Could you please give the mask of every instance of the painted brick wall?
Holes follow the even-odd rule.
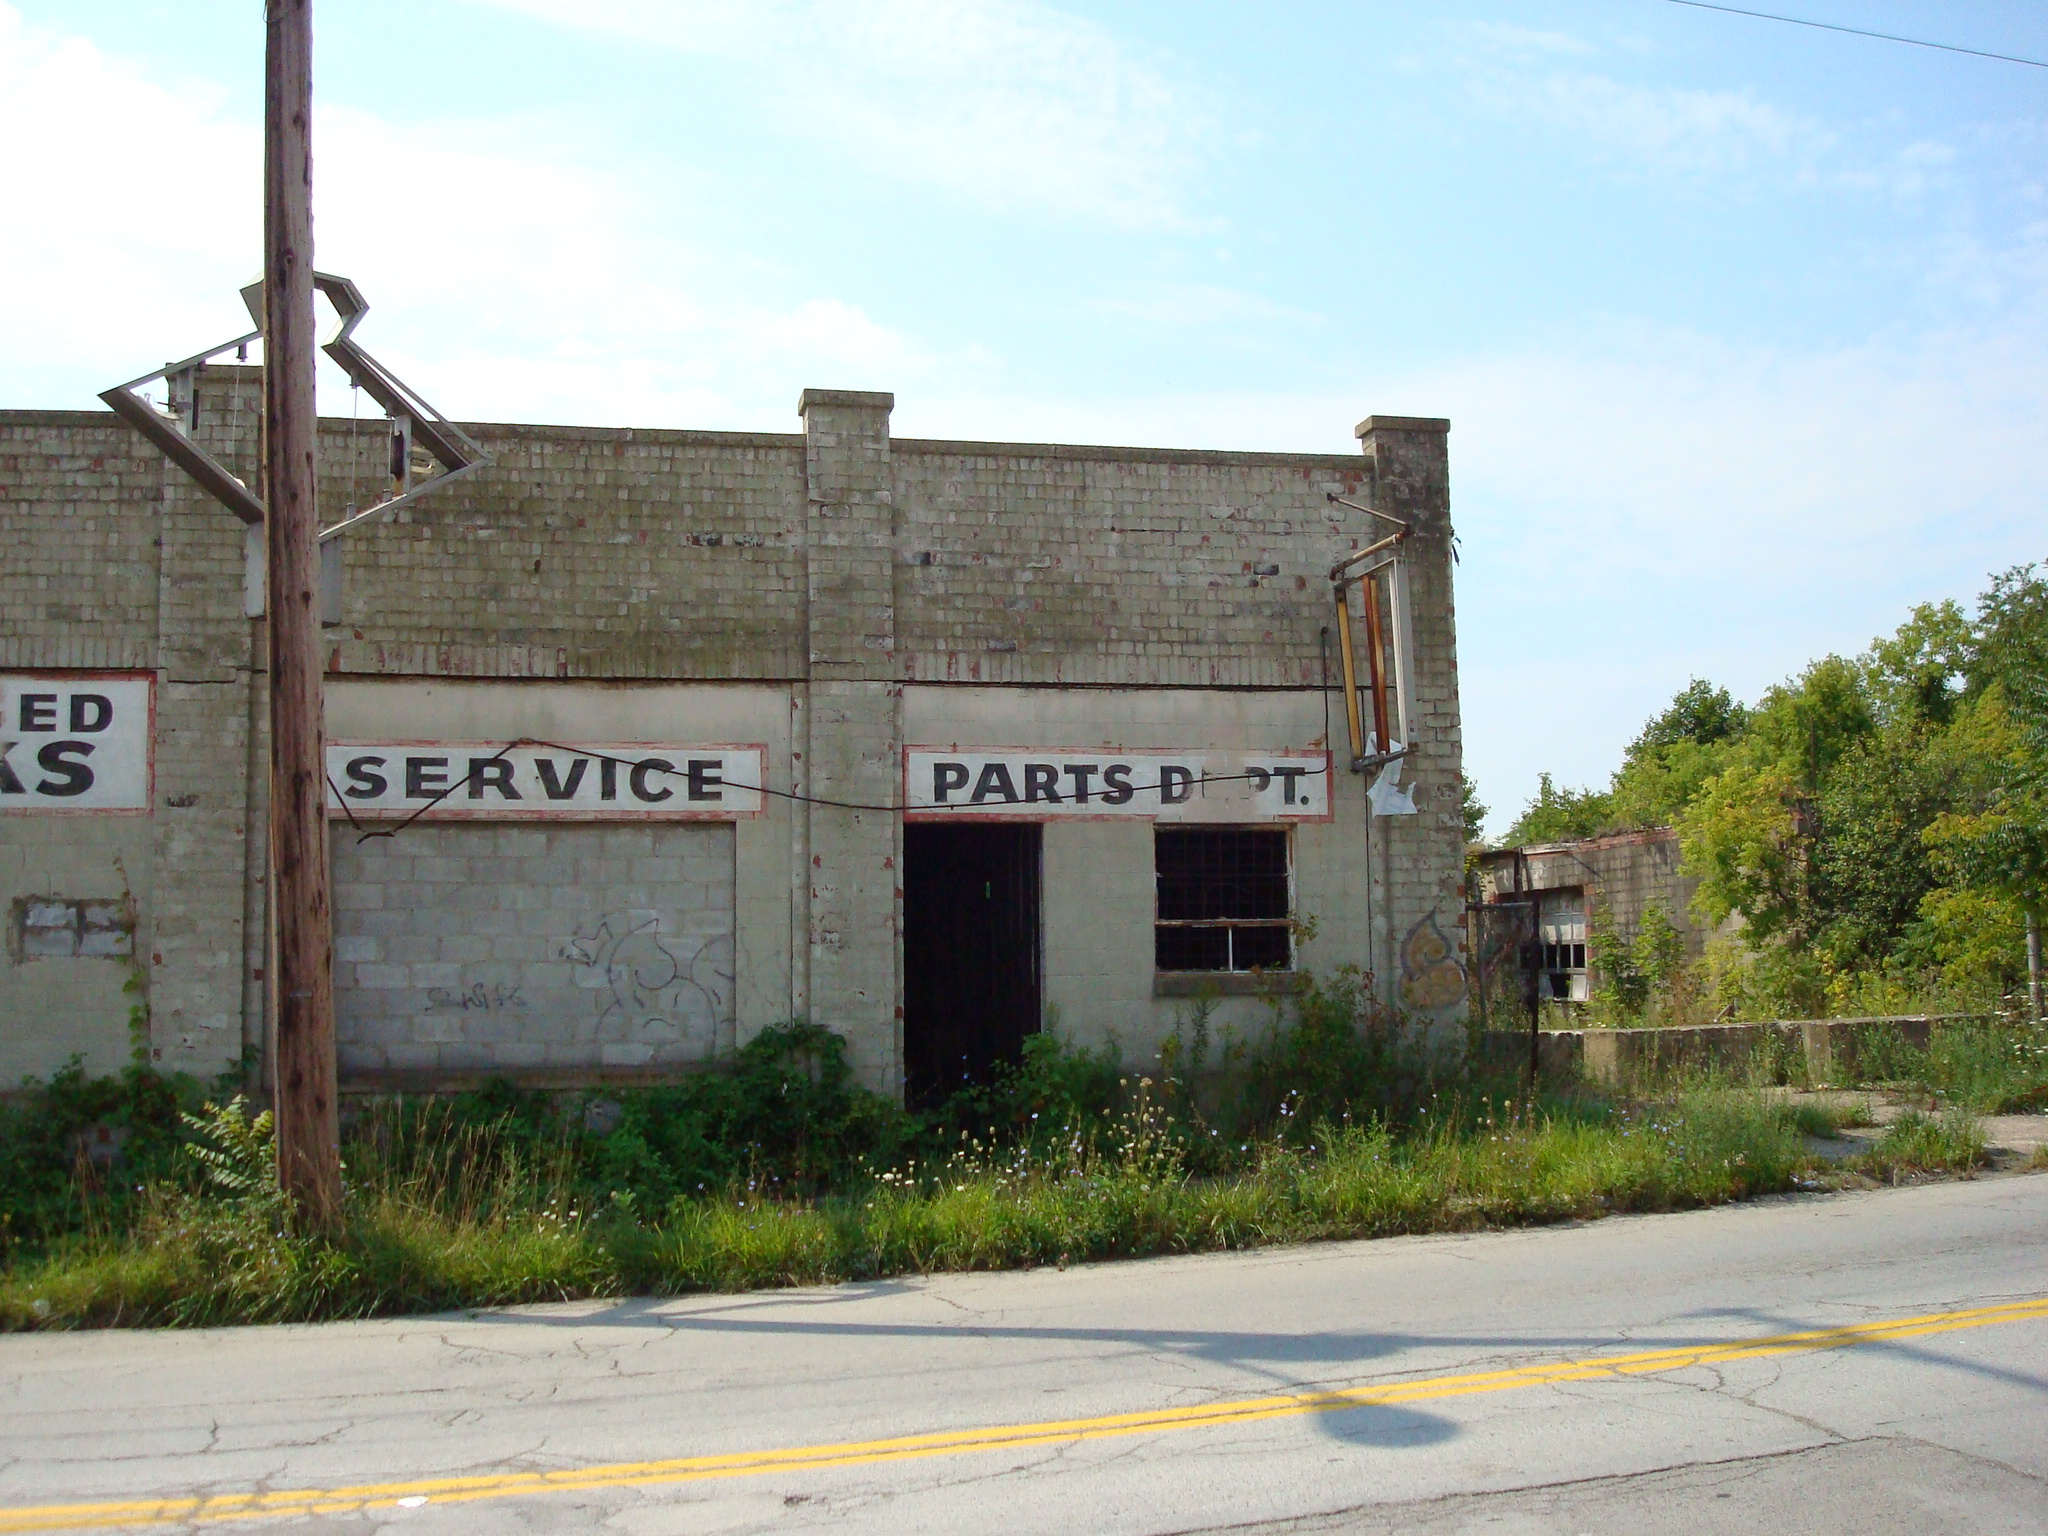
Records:
[[[0,412],[0,546],[7,552],[0,571],[0,667],[146,668],[155,664],[157,580],[155,516],[167,468],[159,453],[108,412]]]
[[[848,1036],[850,1059],[866,1081],[883,1085],[901,1080],[900,948],[902,838],[900,818],[886,809],[897,801],[902,737],[894,563],[898,519],[890,464],[889,394],[807,389],[800,403],[807,429],[807,655],[805,793],[836,803],[807,806],[808,989],[814,1013]]]
[[[1412,691],[1417,720],[1412,755],[1402,766],[1418,814],[1369,818],[1375,919],[1384,936],[1375,945],[1389,999],[1431,1017],[1459,1018],[1466,998],[1461,792],[1462,730],[1458,688],[1446,421],[1372,416],[1356,428],[1371,469],[1372,505],[1410,521],[1411,533],[1404,549],[1410,579],[1415,670]]]
[[[790,677],[803,671],[805,439],[800,436],[481,425],[471,428],[493,460],[476,475],[349,538],[344,546],[346,627],[334,633],[340,672],[589,678]],[[383,494],[389,440],[379,430],[328,420],[322,423],[322,508],[366,506]]]
[[[495,462],[469,480],[345,541],[347,624],[330,633],[330,672],[342,678],[539,680],[589,685],[753,679],[787,692],[789,749],[777,768],[800,793],[885,805],[897,792],[905,684],[1279,690],[1305,702],[1321,686],[1330,563],[1382,531],[1367,516],[1329,504],[1331,491],[1411,517],[1418,749],[1402,770],[1419,815],[1366,818],[1363,782],[1340,773],[1339,820],[1356,834],[1306,843],[1345,932],[1357,931],[1389,997],[1448,1018],[1462,1002],[1458,705],[1444,424],[1382,416],[1360,426],[1361,455],[1273,455],[892,440],[887,396],[811,391],[801,435],[488,425],[474,428]],[[260,813],[250,815],[250,763],[261,764],[261,672],[241,610],[241,531],[107,414],[0,412],[0,532],[20,554],[0,567],[0,666],[155,667],[160,699],[158,802],[146,836],[102,822],[87,830],[18,822],[0,830],[0,874],[10,898],[42,880],[78,880],[77,896],[105,896],[117,878],[136,899],[156,1052],[196,1070],[227,1061],[258,1012]],[[864,1077],[887,1085],[898,1069],[898,827],[894,815],[814,805],[752,839],[747,890],[787,890],[787,929],[740,940],[788,946],[788,1002],[849,1029]],[[370,423],[322,422],[322,507],[335,516],[380,494],[389,441]],[[201,376],[201,432],[239,474],[254,478],[256,373],[220,367]],[[126,1023],[94,1003],[97,1030],[118,1042]]]
[[[894,445],[895,492],[900,509],[902,643],[909,677],[942,681],[1300,686],[1320,679],[1319,629],[1329,618],[1328,567],[1366,534],[1367,517],[1327,502],[1325,492],[1360,498],[1367,461],[1326,456],[1234,455],[1019,445],[906,442]]]

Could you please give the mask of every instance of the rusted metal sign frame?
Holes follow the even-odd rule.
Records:
[[[100,393],[99,398],[158,448],[199,485],[247,525],[260,526],[264,519],[263,499],[192,439],[188,429],[196,424],[196,414],[189,420],[161,412],[134,392],[140,387],[162,379],[175,399],[183,388],[187,411],[196,413],[196,396],[191,378],[200,366],[232,350],[245,357],[248,344],[262,338],[259,329]]]
[[[378,519],[489,464],[489,456],[479,444],[358,345],[351,335],[370,307],[352,281],[336,274],[314,273],[314,288],[325,295],[341,320],[335,334],[320,348],[391,416],[399,452],[394,455],[394,495],[319,532],[322,545],[368,522]],[[263,499],[195,441],[197,395],[192,378],[203,365],[231,351],[245,357],[248,344],[262,339],[263,284],[260,280],[240,290],[258,329],[105,391],[98,397],[157,447],[203,489],[247,525],[261,526],[265,513]],[[442,472],[416,485],[411,483],[410,448],[417,443],[443,467]],[[173,401],[183,403],[166,414],[134,392],[160,379],[166,383]]]
[[[1326,499],[1396,525],[1397,532],[1356,551],[1332,565],[1330,574],[1336,611],[1352,772],[1371,772],[1401,758],[1411,750],[1412,710],[1408,688],[1412,670],[1409,608],[1405,568],[1398,549],[1412,530],[1408,521],[1326,491]],[[1373,733],[1368,742],[1359,699],[1350,597],[1353,585],[1362,588]],[[1398,749],[1393,745],[1392,714],[1398,710],[1402,738]],[[1382,572],[1385,576],[1389,612],[1384,623],[1381,611]],[[1392,710],[1389,699],[1389,625],[1391,629]],[[1358,569],[1364,562],[1383,555],[1376,563]]]

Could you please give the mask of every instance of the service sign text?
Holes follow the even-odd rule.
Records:
[[[0,673],[0,813],[105,812],[147,813],[152,807],[153,679],[150,675],[90,673]]]
[[[626,743],[505,746],[501,743],[331,742],[327,746],[330,813],[366,819],[422,814],[422,819],[728,819],[757,815],[761,809],[765,751],[760,747]]]
[[[1329,815],[1329,754],[1320,752],[1193,751],[953,750],[913,747],[905,751],[905,813],[922,819],[990,817],[1023,818],[1134,816],[1161,820],[1237,822],[1323,819]]]

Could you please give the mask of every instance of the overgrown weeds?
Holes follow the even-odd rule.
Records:
[[[1708,1204],[1787,1187],[1806,1160],[1791,1116],[1761,1098],[1712,1093],[1646,1111],[1556,1115],[1516,1108],[1473,1123],[1453,1117],[1401,1136],[1385,1123],[1312,1123],[1295,1143],[1268,1139],[1228,1175],[1192,1177],[1164,1107],[1143,1092],[1097,1139],[1075,1138],[1063,1146],[972,1147],[820,1197],[800,1199],[735,1189],[710,1197],[680,1196],[658,1213],[581,1199],[546,1166],[524,1163],[502,1138],[463,1128],[424,1153],[351,1186],[344,1235],[334,1240],[294,1233],[273,1199],[167,1186],[152,1191],[132,1229],[119,1237],[73,1238],[0,1277],[0,1323],[10,1327],[287,1321],[618,1294],[718,1290],[1226,1249],[1289,1241],[1446,1230]],[[429,1165],[452,1169],[445,1183],[422,1176]]]
[[[1299,995],[1269,1033],[1252,1041],[1210,1038],[1205,1011],[1192,1011],[1156,1075],[1128,1072],[1113,1051],[1081,1051],[1041,1035],[1013,1071],[922,1116],[861,1090],[852,1079],[839,1038],[813,1025],[787,1025],[750,1043],[730,1072],[656,1091],[553,1097],[501,1088],[442,1101],[387,1099],[361,1109],[345,1135],[345,1222],[332,1238],[295,1231],[274,1185],[267,1122],[238,1100],[171,1110],[130,1137],[94,1187],[121,1186],[122,1199],[43,1187],[39,1237],[17,1240],[0,1279],[0,1326],[187,1325],[335,1318],[619,1294],[720,1290],[1468,1228],[1694,1206],[1811,1184],[1821,1169],[1804,1145],[1820,1121],[1754,1086],[1676,1079],[1634,1102],[1567,1085],[1530,1093],[1374,1006],[1364,977],[1344,975]],[[1870,1165],[1879,1174],[1976,1166],[1962,1112],[1887,1135]],[[16,1106],[14,1128],[54,1124],[63,1104],[158,1105],[157,1090],[135,1083],[91,1090],[76,1076],[45,1088],[52,1100]]]
[[[1953,1107],[1936,1117],[1910,1111],[1888,1127],[1870,1152],[1859,1160],[1861,1168],[1876,1178],[1896,1181],[1902,1174],[1966,1172],[1983,1166],[1988,1161],[1984,1134],[1974,1116]]]
[[[1861,1030],[1852,1054],[1852,1082],[1886,1086],[1978,1114],[2024,1113],[2048,1108],[2048,1026],[2021,1021],[1971,1020],[1935,1025],[1925,1048],[1915,1046],[1894,1030],[1872,1025]]]

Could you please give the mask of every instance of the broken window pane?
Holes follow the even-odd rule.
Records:
[[[1539,896],[1540,908],[1539,920],[1546,996],[1556,1001],[1583,1002],[1590,996],[1587,963],[1588,934],[1584,894],[1580,889],[1546,891]]]
[[[1288,834],[1284,829],[1206,828],[1156,828],[1155,833],[1157,888],[1155,963],[1160,971],[1243,971],[1291,967],[1291,895],[1288,861]]]

